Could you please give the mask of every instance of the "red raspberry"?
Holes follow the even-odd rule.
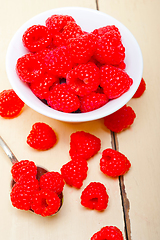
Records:
[[[78,159],[76,160],[72,160],[62,166],[61,171],[61,173],[65,182],[69,185],[75,187],[79,189],[83,184],[83,180],[86,179],[87,175],[88,167],[87,161],[86,161],[83,159]]]
[[[37,180],[35,175],[27,174],[28,173],[21,175],[19,179],[18,180],[15,185],[22,186],[26,191],[30,191],[30,193],[36,190],[39,190],[39,181]]]
[[[68,22],[64,27],[61,32],[58,33],[54,35],[53,41],[54,45],[59,46],[66,46],[68,41],[70,38],[74,38],[78,37],[78,36],[83,34],[83,32],[80,26],[74,22]]]
[[[67,74],[66,78],[66,82],[70,87],[74,93],[80,96],[83,96],[88,94],[96,90],[97,90],[98,87],[100,83],[100,77],[99,68],[93,63],[89,63],[85,64],[81,64],[77,66]]]
[[[41,122],[36,122],[38,123],[33,124],[32,128],[28,136],[27,137],[27,144],[31,147],[38,150],[45,150],[49,149],[53,147],[57,141],[57,139],[56,135],[54,131],[50,126],[46,124]]]
[[[48,95],[49,95],[50,89],[53,84],[54,83],[58,81],[59,79],[59,78],[51,74],[46,72],[47,73],[45,73],[43,78],[30,84],[30,88],[32,91],[38,98],[43,99],[47,99]]]
[[[108,101],[108,97],[104,94],[99,93],[95,92],[93,92],[88,95],[81,97],[80,98],[80,111],[83,112],[87,112],[92,111],[101,107],[107,103]]]
[[[36,177],[37,172],[37,168],[34,162],[32,161],[26,160],[22,160],[19,162],[17,162],[12,166],[11,171],[12,176],[16,183],[17,182],[18,182],[22,175],[32,176]]]
[[[16,71],[18,76],[22,81],[30,83],[34,82],[36,80],[40,80],[43,75],[44,71],[44,67],[42,63],[38,61],[34,54],[30,54],[30,53],[21,57],[17,60],[16,67]]]
[[[92,157],[100,150],[101,146],[101,140],[97,137],[92,134],[82,131],[78,131],[76,132],[71,134],[70,141],[70,148],[69,153],[72,159],[82,158],[87,160]]]
[[[129,106],[124,105],[122,108],[108,116],[107,115],[104,119],[104,125],[109,129],[114,132],[120,132],[127,128],[133,124],[134,120],[136,117],[136,115],[133,109]]]
[[[87,63],[93,55],[95,51],[96,47],[96,42],[95,35],[93,34],[86,34],[82,35],[72,39],[72,37],[68,42],[68,46],[73,62],[76,63],[80,64]]]
[[[26,190],[23,186],[15,184],[12,189],[11,193],[10,194],[11,201],[13,206],[19,209],[24,210],[29,210],[31,207],[33,197],[32,193],[29,192],[31,191],[26,191]]]
[[[45,22],[48,29],[52,32],[53,36],[58,33],[62,32],[64,28],[68,22],[75,22],[75,19],[74,21],[73,17],[66,15],[60,15],[56,14],[54,15],[50,16],[52,17],[47,18],[46,22]]]
[[[113,66],[106,65],[102,67],[101,68],[100,72],[101,78],[101,82],[100,84],[103,89],[105,94],[110,98],[108,99],[114,99],[119,97],[124,93],[128,91],[130,87],[133,83],[133,81],[126,72],[118,68]]]
[[[128,160],[126,156],[119,152],[115,150],[111,149],[105,149],[102,153],[102,158],[100,160],[100,170],[105,174],[112,177],[117,177],[124,174],[128,171],[131,166],[131,164],[129,160]]]
[[[41,176],[40,181],[40,185],[41,189],[48,189],[52,191],[53,191],[59,195],[63,190],[64,185],[64,181],[62,175],[60,173],[56,172],[49,172],[45,173],[45,174]]]
[[[65,78],[67,73],[72,69],[73,65],[70,54],[67,47],[62,46],[57,48],[52,51],[51,51],[45,56],[44,60],[46,68],[47,71],[52,73],[52,74],[62,78]]]
[[[48,46],[51,43],[52,39],[51,35],[47,27],[46,27],[42,25],[34,25],[30,27],[24,32],[22,39],[22,41],[24,45],[28,50],[32,52],[36,52],[41,50]]]
[[[110,33],[114,34],[114,36],[120,39],[121,39],[121,35],[119,29],[114,25],[108,25],[103,27],[93,30],[95,31],[92,32],[98,39],[102,39],[101,38],[105,33],[112,32]]]
[[[80,102],[77,96],[72,92],[70,88],[66,83],[62,83],[62,84],[57,85],[51,90],[47,100],[48,105],[52,107],[53,109],[64,112],[69,113],[73,112],[77,110],[78,110],[79,106],[80,106]]]
[[[100,211],[105,210],[107,208],[108,202],[108,198],[109,198],[105,187],[102,183],[98,182],[92,182],[82,191],[81,198],[81,204],[85,207],[90,209],[94,209]]]
[[[124,240],[122,233],[116,226],[106,226],[104,227],[99,231],[94,234],[91,238],[91,240],[102,240],[106,239],[107,240]]]
[[[121,41],[119,34],[115,33],[114,29],[113,31],[106,32],[103,36],[101,36],[97,42],[97,45],[96,50],[94,56],[100,63],[105,64],[117,65],[124,61],[125,55],[125,49]]]
[[[57,194],[55,192],[51,191],[48,189],[42,189],[39,191],[35,192],[32,205],[31,204],[31,209],[37,214],[39,214],[43,216],[43,217],[48,216],[50,216],[56,213],[59,209],[61,205],[61,201]]]
[[[24,103],[17,95],[13,89],[8,89],[10,90],[3,90],[0,94],[0,116],[6,118],[12,118],[17,117],[20,113],[23,107],[24,107]]]
[[[138,98],[143,94],[146,89],[146,84],[143,78],[142,78],[139,86],[136,92],[133,96],[133,98]]]

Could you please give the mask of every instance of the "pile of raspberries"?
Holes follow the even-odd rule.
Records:
[[[125,71],[125,48],[123,45],[121,35],[119,29],[114,25],[109,25],[96,29],[91,32],[84,32],[81,28],[71,16],[65,15],[53,15],[47,18],[44,25],[34,25],[28,28],[24,33],[22,37],[22,43],[29,52],[22,56],[17,60],[16,67],[16,71],[20,79],[27,84],[35,95],[50,107],[56,110],[68,113],[82,112],[87,112],[92,111],[101,107],[111,100],[119,97],[128,90],[133,83],[133,81]]]

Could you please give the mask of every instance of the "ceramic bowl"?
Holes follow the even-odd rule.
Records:
[[[9,80],[12,87],[20,98],[31,108],[40,113],[51,118],[67,122],[84,122],[99,119],[111,114],[119,109],[127,103],[132,97],[136,91],[140,83],[142,77],[143,69],[143,60],[141,51],[139,46],[135,38],[129,30],[120,22],[113,17],[99,11],[86,8],[74,7],[68,7],[62,8],[54,9],[44,12],[32,18],[21,26],[15,34],[12,39],[8,47],[6,58],[6,69]],[[55,110],[51,108],[45,104],[35,96],[27,85],[19,79],[15,70],[16,63],[18,58],[27,53],[26,49],[22,43],[22,36],[26,29],[31,26],[35,24],[40,24],[45,25],[45,20],[53,14],[59,14],[68,15],[72,16],[81,27],[85,31],[90,32],[97,28],[102,27],[108,25],[114,25],[118,27],[121,33],[122,37],[122,41],[125,48],[126,54],[125,60],[126,66],[125,70],[133,80],[133,83],[128,92],[124,93],[121,97],[110,101],[102,107],[96,110],[90,112],[84,113],[66,113]]]

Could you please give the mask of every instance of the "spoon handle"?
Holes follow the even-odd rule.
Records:
[[[12,163],[13,164],[19,161],[17,159],[15,156],[8,146],[2,138],[0,135],[0,145],[4,151],[10,159]]]

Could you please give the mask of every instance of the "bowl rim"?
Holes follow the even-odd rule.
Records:
[[[131,99],[138,88],[142,77],[143,71],[143,59],[141,50],[139,45],[137,41],[133,35],[128,28],[119,21],[113,17],[109,15],[98,10],[88,8],[80,7],[62,7],[48,10],[38,14],[27,21],[18,29],[12,38],[10,42],[7,50],[6,59],[6,70],[9,81],[12,87],[17,94],[29,107],[43,115],[58,120],[66,122],[84,122],[96,120],[104,117],[111,114],[119,109],[125,105]],[[19,50],[16,45],[17,44],[17,37],[21,36],[28,27],[34,24],[33,21],[37,25],[36,21],[41,22],[37,19],[49,17],[54,14],[64,14],[72,16],[75,18],[76,22],[80,21],[80,16],[83,12],[83,19],[86,13],[87,15],[95,15],[100,18],[105,19],[112,23],[112,25],[116,25],[120,30],[122,37],[122,43],[124,40],[124,45],[128,52],[128,50],[125,45],[127,43],[125,37],[128,37],[130,41],[129,45],[135,46],[135,49],[130,49],[130,53],[134,56],[136,56],[136,60],[135,60],[137,68],[131,71],[131,64],[126,66],[126,72],[130,75],[128,72],[132,71],[132,74],[136,74],[134,70],[138,71],[139,79],[134,82],[129,91],[125,93],[120,97],[109,102],[105,105],[98,109],[85,113],[66,113],[55,110],[46,105],[33,94],[29,88],[27,92],[30,95],[25,96],[22,90],[27,90],[26,87],[30,88],[19,79],[16,73],[15,69],[15,65],[13,65],[12,57],[14,50],[15,50],[26,55],[27,51],[22,45]],[[101,21],[96,24],[104,26],[111,25],[107,23],[101,25]],[[128,54],[124,60],[127,61],[128,59]],[[82,25],[86,26],[85,21]],[[33,99],[36,104],[33,105]],[[18,41],[22,42],[20,38]],[[108,107],[106,112],[106,105]],[[98,17],[96,21],[99,21]],[[94,26],[93,30],[96,28]],[[15,64],[15,58],[14,61]]]

